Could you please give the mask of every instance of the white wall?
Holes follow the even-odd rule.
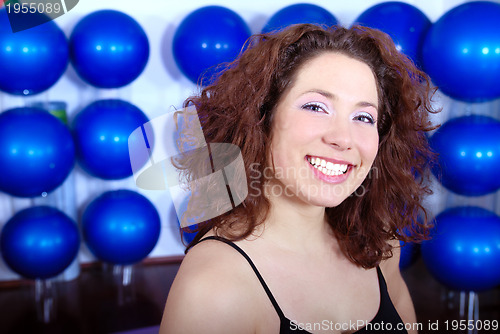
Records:
[[[0,110],[21,106],[34,101],[48,101],[61,100],[67,102],[70,121],[80,109],[96,99],[115,97],[131,102],[142,110],[152,119],[169,111],[174,107],[180,107],[184,99],[196,91],[196,87],[179,71],[173,60],[171,45],[175,30],[186,15],[200,7],[208,5],[219,5],[227,7],[238,13],[247,22],[253,34],[259,32],[271,15],[281,8],[302,1],[278,0],[261,0],[245,1],[223,0],[214,1],[188,0],[181,1],[149,0],[134,1],[128,0],[80,0],[77,6],[68,13],[54,20],[68,36],[78,21],[91,12],[102,9],[112,9],[119,10],[135,18],[145,31],[149,39],[150,47],[150,59],[142,75],[131,84],[123,88],[106,90],[95,88],[84,83],[77,75],[70,65],[61,79],[49,90],[41,94],[25,98],[13,96],[0,92]],[[168,191],[160,192],[138,190],[135,186],[133,178],[117,181],[105,181],[93,178],[76,168],[73,174],[76,206],[80,210],[98,194],[109,189],[128,188],[137,190],[152,200],[160,213],[163,227],[159,243],[150,256],[166,256],[183,254],[183,247],[179,239],[175,217]],[[383,1],[371,0],[361,0],[339,1],[318,0],[310,2],[321,6],[328,10],[344,25],[349,26],[365,9]],[[466,1],[458,0],[416,0],[406,1],[421,10],[434,22],[446,11]],[[33,200],[13,198],[0,192],[0,228],[16,211],[33,204]],[[10,271],[0,260],[0,280],[16,279],[17,275]],[[83,246],[79,256],[81,262],[93,261],[93,258]],[[441,103],[451,103],[444,98]],[[65,185],[71,189],[72,185]]]

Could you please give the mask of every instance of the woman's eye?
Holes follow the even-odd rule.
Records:
[[[375,118],[374,120],[373,116],[368,113],[360,113],[354,117],[354,119],[360,121],[364,123],[372,124],[372,125],[376,123]]]
[[[317,103],[306,103],[300,108],[316,112],[320,112],[327,113],[326,108],[323,104]]]

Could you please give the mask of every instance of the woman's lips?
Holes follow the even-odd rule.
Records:
[[[314,175],[321,180],[328,183],[340,183],[346,180],[352,170],[354,166],[349,162],[341,160],[332,159],[308,155],[306,158],[307,163],[308,163],[313,171]]]

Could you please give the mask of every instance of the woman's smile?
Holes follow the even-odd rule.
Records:
[[[352,170],[355,166],[347,161],[343,161],[326,158],[317,157],[308,155],[306,159],[309,164],[313,169],[315,176],[321,180],[330,183],[340,183],[346,180]]]

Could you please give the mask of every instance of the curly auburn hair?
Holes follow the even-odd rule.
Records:
[[[431,105],[431,98],[435,90],[431,88],[430,79],[405,56],[397,50],[391,38],[381,31],[359,26],[349,28],[335,27],[326,28],[309,24],[298,24],[276,33],[254,35],[249,40],[244,50],[234,62],[227,64],[219,77],[211,84],[202,89],[201,94],[186,99],[185,107],[194,105],[197,109],[201,125],[207,142],[232,143],[241,149],[248,182],[254,181],[249,193],[241,205],[220,216],[206,221],[196,227],[197,234],[186,250],[199,241],[207,231],[214,229],[216,233],[235,241],[248,237],[258,225],[264,222],[270,208],[270,201],[264,196],[265,168],[270,165],[268,161],[274,110],[283,95],[294,83],[296,73],[304,63],[325,52],[336,52],[364,62],[370,67],[376,78],[379,102],[379,146],[372,170],[377,173],[366,178],[361,186],[368,190],[361,196],[350,196],[337,207],[326,208],[326,216],[344,254],[354,263],[365,268],[377,266],[381,260],[393,256],[390,240],[417,241],[425,239],[428,233],[427,214],[421,203],[423,196],[431,191],[428,185],[429,165],[436,159],[427,142],[426,132],[434,129],[429,119],[430,113],[436,112]],[[255,177],[260,178],[256,184]]]

